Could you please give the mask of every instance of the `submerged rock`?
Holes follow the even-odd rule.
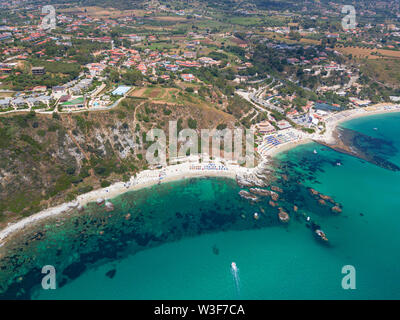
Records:
[[[337,213],[341,213],[342,211],[342,210],[339,206],[335,206],[331,208],[332,211]]]
[[[270,199],[269,204],[271,207],[276,207],[278,204],[271,200]]]
[[[215,244],[212,248],[213,252],[215,255],[219,255],[219,250],[217,246]]]
[[[333,199],[329,196],[321,194],[319,195],[321,199],[334,203]]]
[[[283,193],[283,190],[280,188],[276,186],[271,186],[271,190],[281,193]]]
[[[271,194],[271,192],[269,190],[257,188],[251,188],[248,190],[253,193],[258,195],[265,196],[270,196]]]
[[[275,192],[271,191],[271,197],[273,201],[277,201],[279,199],[279,195]]]
[[[116,269],[113,269],[109,271],[105,274],[108,278],[112,279],[115,275],[116,273]]]
[[[239,193],[240,196],[245,199],[253,201],[257,201],[258,199],[258,197],[254,195],[247,191],[243,190],[242,189]]]
[[[290,220],[290,216],[285,211],[284,212],[282,208],[279,208],[279,211],[278,216],[280,221],[286,223]]]

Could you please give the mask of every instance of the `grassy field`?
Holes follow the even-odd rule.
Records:
[[[378,82],[388,84],[394,87],[400,87],[400,65],[398,59],[391,59],[369,60],[365,59],[361,68],[362,71],[368,76]]]
[[[179,88],[168,88],[160,86],[149,87],[143,88],[138,88],[132,91],[129,96],[143,99],[147,99],[153,103],[158,104],[181,105],[193,105],[216,108],[219,109],[215,101],[207,101],[202,97],[195,93],[191,92],[187,92],[185,89],[189,87],[193,88],[195,92],[200,88],[200,84],[195,84],[183,82],[178,82]]]
[[[95,6],[89,6],[85,7],[73,8],[59,9],[56,10],[61,13],[63,12],[67,13],[86,14],[90,17],[95,18],[116,18],[134,15],[137,16],[142,17],[146,14],[144,10],[123,10],[123,11],[112,8],[103,8]]]
[[[180,16],[155,16],[157,17],[152,17],[153,20],[164,21],[172,21],[176,22],[183,21],[187,21],[189,20],[184,17]]]
[[[232,24],[246,26],[252,26],[261,25],[263,21],[263,19],[259,17],[233,17],[228,19],[228,22]]]
[[[261,32],[258,34],[263,35],[271,39],[274,39],[278,41],[284,42],[288,44],[298,44],[296,43],[315,45],[319,45],[321,41],[317,40],[308,38],[302,38],[298,41],[294,40],[292,40],[288,37],[284,35],[272,32]]]
[[[153,102],[164,103],[178,104],[183,103],[184,100],[178,98],[181,90],[174,88],[165,88],[156,86],[156,87],[139,88],[131,92],[130,96],[138,98],[144,98],[148,99]]]
[[[177,49],[179,48],[179,45],[175,45],[171,43],[161,42],[153,42],[155,43],[151,43],[148,45],[137,45],[136,47],[144,49],[149,48],[147,49],[154,50],[162,51],[166,50]]]
[[[14,93],[12,92],[0,92],[0,98],[13,97]]]
[[[334,49],[342,53],[347,55],[351,54],[356,58],[378,59],[382,59],[382,57],[387,58],[391,58],[400,59],[400,51],[391,50],[379,49],[372,49],[357,47],[338,47],[338,46]]]

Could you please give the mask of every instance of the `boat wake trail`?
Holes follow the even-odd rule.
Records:
[[[239,270],[235,262],[232,262],[231,265],[231,271],[234,281],[236,292],[236,293],[239,298],[240,294],[240,283]]]

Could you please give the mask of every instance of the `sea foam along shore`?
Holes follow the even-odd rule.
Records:
[[[369,107],[345,110],[341,112],[329,115],[324,118],[326,125],[324,134],[307,134],[298,130],[297,134],[299,137],[297,140],[278,145],[267,151],[264,155],[268,157],[271,157],[300,145],[309,143],[315,141],[321,141],[330,144],[335,144],[335,130],[340,123],[361,117],[394,112],[400,112],[400,105],[396,104],[386,104],[377,104]]]
[[[85,194],[78,196],[76,200],[54,207],[46,209],[40,212],[9,225],[4,229],[0,231],[0,246],[4,245],[5,239],[15,232],[20,231],[38,221],[65,213],[78,208],[80,206],[84,206],[89,203],[97,201],[99,199],[111,199],[126,192],[148,187],[160,183],[169,182],[194,177],[225,177],[234,179],[238,173],[245,172],[251,170],[236,164],[230,164],[220,160],[214,160],[209,162],[191,161],[180,164],[168,166],[164,168],[153,170],[146,170],[141,172],[135,177],[131,177],[130,181],[126,182],[118,182],[106,188],[95,190]]]

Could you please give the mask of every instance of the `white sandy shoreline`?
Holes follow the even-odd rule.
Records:
[[[278,145],[272,148],[265,153],[266,156],[273,157],[280,153],[287,151],[295,147],[315,141],[321,141],[330,144],[335,144],[335,139],[334,134],[335,130],[339,124],[348,121],[358,118],[368,116],[390,113],[400,112],[400,105],[394,104],[379,104],[370,107],[355,109],[346,110],[329,116],[325,118],[326,124],[326,129],[324,134],[305,134],[299,131],[300,138],[297,140]]]
[[[362,117],[389,113],[400,112],[400,105],[396,104],[378,104],[373,106],[364,108],[352,109],[341,112],[330,116],[326,118],[326,131],[324,135],[315,137],[316,138],[323,141],[327,143],[335,143],[334,132],[337,126],[341,123],[358,118]]]
[[[65,213],[77,208],[79,206],[84,206],[99,199],[111,199],[126,192],[148,187],[156,184],[174,181],[194,177],[222,177],[235,178],[238,173],[249,171],[249,169],[236,165],[228,164],[217,160],[210,163],[188,162],[176,165],[172,165],[165,168],[154,170],[146,170],[139,173],[136,177],[132,177],[128,183],[118,182],[106,188],[95,190],[85,194],[78,196],[76,200],[47,209],[9,225],[0,232],[0,247],[4,244],[5,240],[8,236],[29,226],[38,221]],[[330,116],[326,118],[326,132],[322,135],[315,134],[309,135],[304,133],[298,140],[279,145],[269,150],[267,156],[273,157],[280,153],[301,145],[317,140],[323,141],[327,143],[335,143],[333,134],[336,127],[342,122],[357,118],[371,115],[395,112],[400,112],[400,105],[388,104],[366,108],[347,110]]]
[[[78,206],[84,206],[91,202],[95,202],[99,199],[108,200],[129,191],[137,190],[155,185],[159,183],[163,183],[197,177],[225,177],[235,179],[237,173],[249,171],[249,169],[235,165],[217,161],[203,163],[197,162],[187,162],[182,164],[172,165],[161,169],[153,170],[146,170],[141,172],[135,177],[131,177],[130,182],[118,182],[102,189],[94,190],[88,193],[80,195],[73,201],[69,202],[53,207],[47,209],[9,225],[0,232],[0,247],[4,244],[6,238],[16,232],[20,231],[38,221],[65,213],[78,208]]]

